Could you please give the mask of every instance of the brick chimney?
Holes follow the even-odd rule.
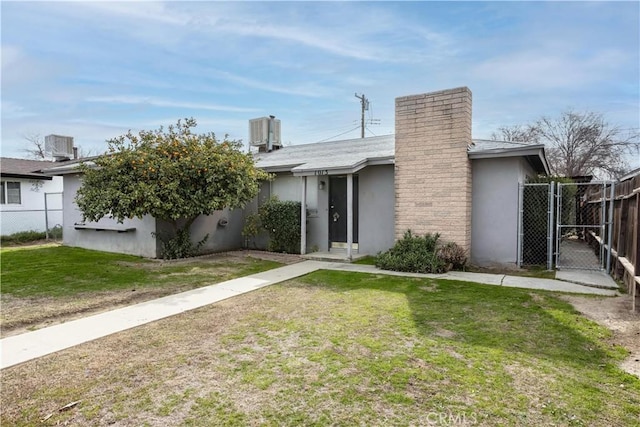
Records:
[[[469,252],[471,245],[471,205],[472,201],[471,164],[467,154],[467,148],[472,142],[472,93],[467,87],[395,98],[395,239],[401,238],[407,228],[418,234],[439,232],[444,240],[456,242]]]

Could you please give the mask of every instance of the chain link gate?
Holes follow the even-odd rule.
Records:
[[[607,243],[607,238],[610,234],[609,226],[612,220],[612,210],[607,208],[606,194],[608,185],[612,189],[614,184],[606,182],[594,182],[590,183],[559,183],[556,198],[556,269],[574,269],[608,271],[610,255]]]
[[[606,195],[613,192],[613,183],[606,182],[584,183],[561,183],[552,182],[520,184],[519,189],[518,267],[545,267],[549,270],[555,269],[572,269],[610,271],[610,256],[609,251],[613,213],[612,204],[608,202]]]

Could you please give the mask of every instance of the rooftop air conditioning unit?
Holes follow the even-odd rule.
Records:
[[[279,119],[275,119],[275,116],[258,118],[249,120],[249,141],[251,146],[255,146],[260,148],[260,151],[270,151],[281,147],[281,123]]]
[[[55,160],[69,159],[73,157],[73,151],[74,141],[73,137],[68,136],[52,135],[54,134],[45,136],[45,149],[46,153],[52,156]]]

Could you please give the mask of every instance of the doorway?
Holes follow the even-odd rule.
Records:
[[[329,248],[345,248],[347,244],[347,176],[330,176],[329,181]],[[353,174],[353,248],[357,250],[358,236],[358,176]]]

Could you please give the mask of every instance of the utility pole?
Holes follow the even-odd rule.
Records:
[[[363,93],[361,96],[356,93],[355,92],[355,97],[361,100],[361,138],[365,138],[365,111],[369,109],[369,101]]]

